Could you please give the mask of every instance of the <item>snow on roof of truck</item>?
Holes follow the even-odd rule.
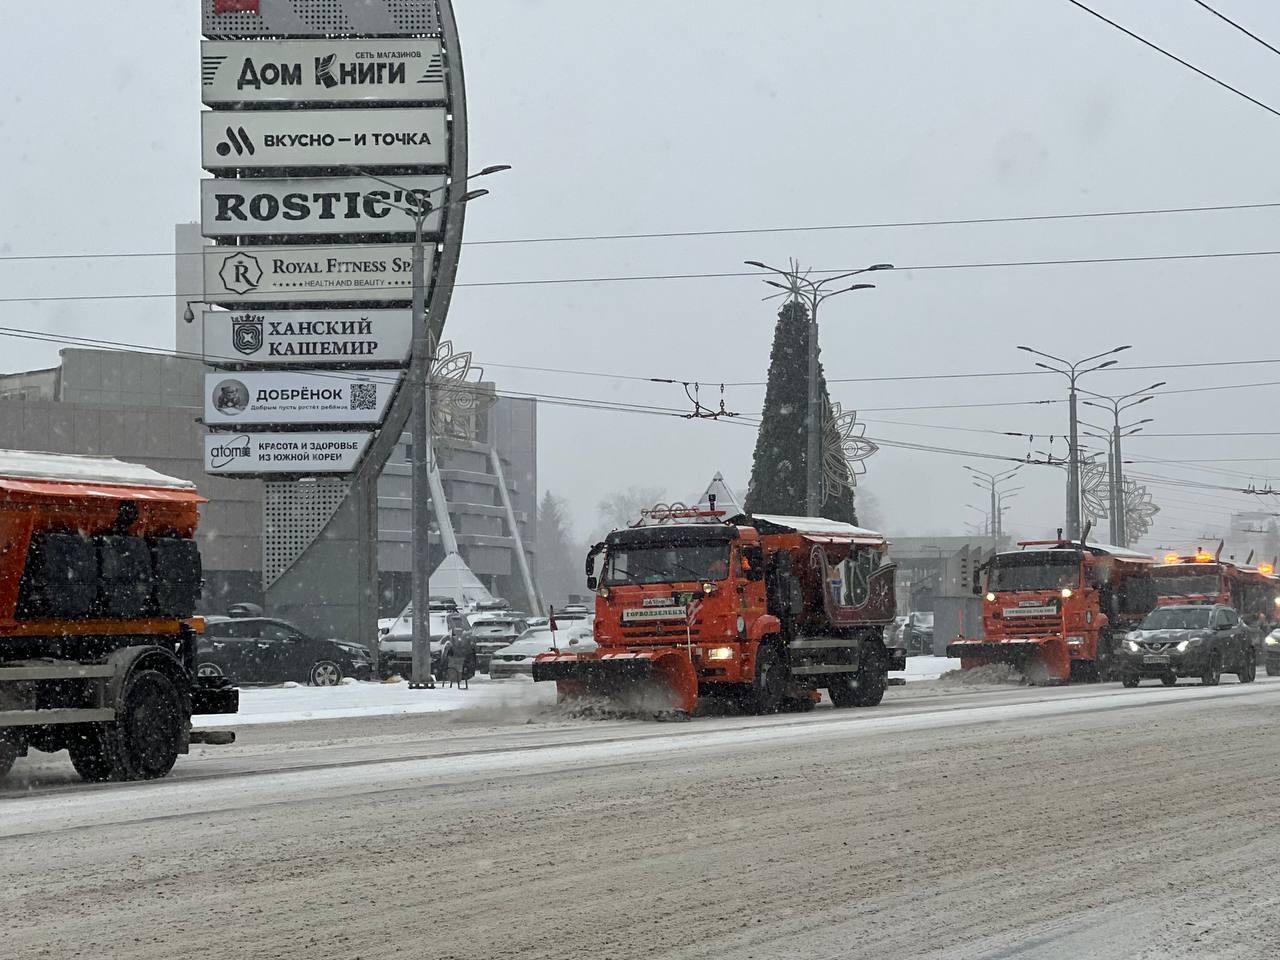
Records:
[[[1154,558],[1148,554],[1122,547],[1091,540],[1087,540],[1083,543],[1084,548],[1096,554],[1116,557],[1122,559],[1147,561],[1154,562]],[[1072,549],[1080,546],[1080,542],[1070,541],[1022,541],[1019,545],[1023,550],[1005,552],[1028,552],[1035,550]]]
[[[195,483],[168,476],[143,465],[121,461],[114,458],[0,449],[0,477],[81,483],[107,484],[195,490]]]
[[[866,539],[885,540],[884,535],[878,532],[846,523],[819,517],[803,517],[757,514],[745,514],[731,519],[727,522],[750,524],[754,521],[762,521],[777,527],[782,527],[801,534],[828,536],[851,537]]]

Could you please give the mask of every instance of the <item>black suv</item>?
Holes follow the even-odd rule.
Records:
[[[315,639],[287,621],[265,617],[206,617],[205,631],[198,643],[197,676],[226,676],[238,683],[277,683],[295,681],[318,686],[337,685],[347,676],[366,681],[372,677],[372,660],[367,649],[357,644],[331,639]]]
[[[1136,630],[1129,632],[1114,652],[1113,669],[1125,687],[1136,687],[1143,677],[1159,678],[1165,685],[1173,686],[1180,677],[1198,677],[1206,685],[1218,685],[1223,672],[1234,673],[1242,683],[1252,682],[1256,675],[1256,653],[1249,630],[1240,620],[1235,610],[1228,605],[1175,605],[1159,607],[1149,613]]]

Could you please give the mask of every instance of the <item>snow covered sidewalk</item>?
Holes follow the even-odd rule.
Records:
[[[195,722],[199,728],[230,727],[329,719],[461,711],[482,708],[497,714],[507,709],[515,713],[528,708],[555,705],[555,688],[553,684],[536,684],[524,678],[494,681],[481,676],[473,679],[468,690],[439,686],[433,690],[411,690],[407,682],[385,683],[348,681],[336,687],[313,687],[297,685],[241,688],[240,712],[235,715],[198,717]],[[910,657],[907,662],[907,670],[892,676],[903,676],[908,682],[935,679],[947,671],[959,668],[959,661],[936,657]]]

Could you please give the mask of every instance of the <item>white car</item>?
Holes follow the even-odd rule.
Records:
[[[532,676],[533,662],[536,656],[558,649],[565,652],[590,652],[596,649],[592,624],[575,621],[572,626],[556,630],[553,644],[552,632],[546,626],[527,629],[515,642],[494,652],[489,665],[489,675],[491,679],[501,679],[516,676]]]
[[[413,624],[412,615],[402,614],[379,639],[379,670],[383,678],[397,674],[408,678],[412,671],[412,640]],[[443,643],[450,635],[449,612],[432,610],[429,619],[430,648],[433,674],[438,662]]]

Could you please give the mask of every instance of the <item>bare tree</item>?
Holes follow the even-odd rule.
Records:
[[[616,492],[600,500],[598,504],[599,519],[598,526],[601,533],[623,527],[640,519],[641,511],[665,500],[665,493],[661,488],[632,486],[625,490]]]

